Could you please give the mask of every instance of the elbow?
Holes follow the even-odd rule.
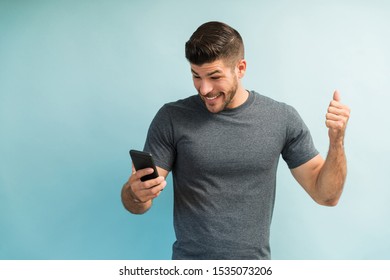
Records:
[[[330,207],[334,207],[338,205],[338,201],[339,201],[338,199],[334,199],[332,200],[328,200],[321,204],[324,206]]]
[[[324,199],[315,199],[316,203],[318,203],[320,205],[329,207],[333,207],[337,206],[340,198],[339,196],[335,197],[332,197]]]
[[[150,208],[142,209],[136,209],[128,208],[124,207],[128,210],[127,211],[134,215],[141,215],[146,213],[149,209]]]
[[[132,204],[127,202],[123,200],[122,199],[122,203],[125,209],[126,210],[130,213],[136,215],[141,215],[147,212],[150,208],[150,206],[148,207],[138,207],[140,206],[136,204]]]
[[[319,188],[317,184],[317,191],[313,198],[319,205],[330,207],[334,207],[338,205],[341,196],[343,191],[343,184],[338,184],[340,185],[334,185],[331,187],[323,188]]]

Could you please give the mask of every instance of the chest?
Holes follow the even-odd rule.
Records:
[[[212,172],[213,174],[223,176],[252,174],[257,171],[262,172],[275,169],[283,146],[285,136],[285,132],[282,127],[271,125],[260,119],[256,121],[250,118],[244,119],[221,119],[215,118],[196,123],[190,126],[182,123],[181,133],[175,136],[175,144],[177,153],[176,162],[179,166],[185,166],[195,173],[205,174]]]

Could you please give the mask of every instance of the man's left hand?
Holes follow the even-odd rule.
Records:
[[[350,108],[347,106],[340,103],[340,93],[336,90],[333,95],[333,99],[330,103],[326,116],[326,125],[329,129],[329,132],[328,132],[330,140],[330,144],[339,144],[343,145],[345,133],[347,125],[350,115]]]

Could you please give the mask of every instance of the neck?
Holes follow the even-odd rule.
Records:
[[[240,106],[245,103],[249,96],[249,95],[248,91],[241,87],[240,86],[237,90],[235,95],[233,99],[230,104],[229,108],[232,109]]]

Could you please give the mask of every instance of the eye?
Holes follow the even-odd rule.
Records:
[[[220,76],[214,76],[210,78],[213,80],[217,80],[221,78]]]
[[[193,79],[200,79],[200,77],[195,75],[193,75]]]

